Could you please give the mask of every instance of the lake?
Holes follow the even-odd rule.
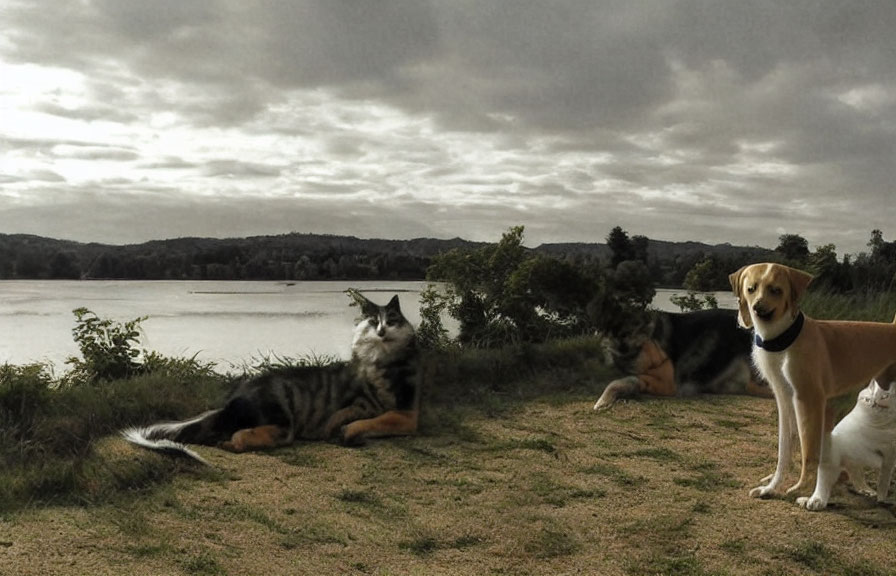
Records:
[[[427,282],[303,282],[209,281],[0,281],[0,363],[22,364],[36,361],[53,363],[58,373],[65,370],[64,360],[79,353],[71,336],[75,321],[72,310],[84,306],[101,317],[123,322],[142,316],[149,316],[142,324],[141,342],[144,348],[170,356],[197,356],[200,360],[214,362],[221,372],[269,354],[290,357],[324,355],[349,358],[351,331],[359,309],[348,306],[350,299],[343,293],[347,287],[357,288],[374,302],[385,303],[397,292],[406,317],[416,326],[420,321],[419,296]],[[669,298],[675,294],[685,294],[684,290],[658,290],[653,306],[663,310],[678,311]],[[730,293],[718,293],[720,306],[734,307],[734,299]]]

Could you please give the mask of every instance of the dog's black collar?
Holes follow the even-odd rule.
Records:
[[[794,343],[800,333],[804,323],[804,314],[800,312],[793,323],[781,334],[775,338],[768,340],[763,340],[758,333],[754,334],[754,342],[757,347],[770,352],[780,352],[785,350]]]

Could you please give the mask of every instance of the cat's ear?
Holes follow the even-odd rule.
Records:
[[[365,316],[376,316],[378,313],[378,306],[369,300],[357,290],[349,287],[345,292],[353,301],[353,305],[357,305]]]
[[[387,309],[393,310],[401,312],[399,298],[397,294],[392,297],[392,298],[386,306]]]

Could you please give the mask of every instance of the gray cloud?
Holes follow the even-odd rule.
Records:
[[[230,234],[215,228],[284,231],[287,213],[298,226],[348,233],[371,227],[374,235],[463,235],[494,239],[510,224],[527,223],[531,241],[602,240],[614,224],[654,238],[773,245],[782,231],[804,234],[813,244],[835,242],[842,250],[861,250],[873,227],[896,237],[886,213],[896,175],[896,4],[887,1],[852,3],[823,0],[720,2],[700,0],[517,2],[353,2],[338,0],[265,3],[228,0],[209,2],[104,0],[46,8],[29,3],[12,4],[0,18],[0,62],[66,69],[83,76],[76,91],[48,91],[29,109],[65,122],[117,127],[141,135],[135,140],[108,128],[106,137],[39,134],[30,139],[0,127],[0,140],[30,163],[0,176],[22,198],[41,191],[52,173],[71,195],[82,195],[76,168],[44,164],[46,151],[60,160],[134,163],[135,172],[92,176],[91,182],[136,195],[155,187],[170,196],[169,211],[141,231],[148,238],[189,234]],[[123,235],[114,224],[81,222],[107,240]],[[61,214],[36,201],[32,228]],[[314,219],[278,203],[287,198],[309,203]],[[210,216],[177,218],[177,203]],[[370,226],[365,219],[395,218],[395,227]],[[173,134],[182,134],[183,145],[171,150]],[[0,205],[0,217],[12,223],[13,214]],[[83,195],[84,206],[98,201]]]

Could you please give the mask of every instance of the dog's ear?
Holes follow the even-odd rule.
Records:
[[[797,304],[805,293],[809,285],[813,279],[812,275],[806,272],[792,268],[787,268],[790,283],[792,302],[795,310]]]
[[[750,265],[741,268],[737,271],[729,275],[729,279],[732,289],[738,301],[738,324],[744,328],[752,328],[752,318],[749,310],[749,306],[742,294],[742,284],[741,280],[744,272]]]

